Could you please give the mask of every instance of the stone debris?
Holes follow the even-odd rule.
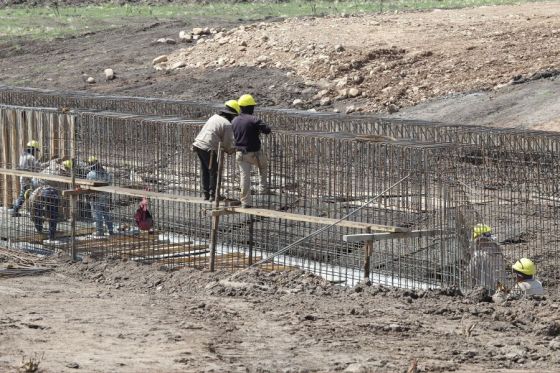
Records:
[[[115,79],[115,74],[113,70],[114,69],[108,68],[104,70],[104,73],[106,80],[111,80]]]

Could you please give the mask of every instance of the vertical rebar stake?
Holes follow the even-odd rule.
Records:
[[[217,234],[220,216],[217,213],[219,207],[221,187],[221,183],[223,166],[223,156],[222,143],[220,142],[218,146],[218,152],[217,156],[218,162],[217,179],[215,191],[214,210],[216,210],[216,214],[212,216],[212,225],[210,241],[210,270],[211,272],[215,271],[216,245],[217,247]],[[211,160],[209,164],[212,164]]]
[[[254,242],[253,244],[254,228],[254,219],[252,215],[251,215],[249,219],[249,253],[248,264],[250,267],[253,263],[253,248]]]
[[[373,240],[369,240],[365,242],[364,249],[364,280],[365,282],[369,281],[370,273],[370,260],[372,252],[373,244]],[[373,231],[369,227],[366,229],[366,233],[370,234]]]
[[[76,134],[76,130],[78,118],[78,113],[73,119],[70,115],[71,127],[71,158],[72,162],[71,173],[71,187],[72,191],[76,191],[76,174],[75,170],[77,166],[76,155],[76,150],[77,146],[76,142],[77,138]],[[76,208],[78,195],[76,193],[72,193],[70,202],[71,216],[71,243],[70,247],[72,260],[76,260],[75,242],[76,232]]]

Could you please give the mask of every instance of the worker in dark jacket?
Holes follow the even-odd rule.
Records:
[[[242,207],[248,208],[252,206],[250,183],[251,169],[253,165],[258,167],[260,179],[259,191],[262,195],[269,193],[269,188],[267,180],[268,162],[267,158],[261,149],[260,134],[267,134],[271,133],[271,129],[253,114],[256,103],[252,95],[244,94],[238,101],[241,110],[241,114],[232,120],[232,126],[235,139],[236,155],[236,161],[238,162],[241,174],[241,198]]]

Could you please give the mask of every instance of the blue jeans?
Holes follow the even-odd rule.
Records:
[[[45,189],[36,199],[33,204],[32,212],[33,214],[32,218],[37,232],[42,233],[43,231],[43,224],[45,219],[49,221],[49,229],[48,236],[49,240],[54,240],[56,236],[57,222],[59,213],[60,199],[58,191],[54,189]]]
[[[21,188],[20,192],[13,206],[13,213],[17,213],[21,208],[23,204],[25,201],[25,192],[31,188],[31,186],[27,185],[22,185]]]
[[[99,198],[101,199],[96,199],[90,202],[90,204],[95,222],[97,235],[104,235],[104,223],[106,223],[109,234],[113,234],[113,219],[112,215],[110,211],[110,202],[108,198]]]

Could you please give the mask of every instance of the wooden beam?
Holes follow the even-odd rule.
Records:
[[[203,198],[188,196],[176,195],[158,192],[140,190],[136,189],[112,186],[96,186],[88,188],[90,189],[88,190],[93,191],[110,193],[135,197],[144,197],[151,198],[159,200],[164,200],[176,202],[182,202],[202,204],[211,205],[211,203],[202,199]]]
[[[376,241],[394,239],[405,238],[409,238],[432,237],[445,232],[440,230],[416,230],[414,231],[405,232],[387,233],[369,233],[361,234],[343,235],[343,241],[348,242],[353,242]]]
[[[250,215],[295,221],[307,222],[324,225],[331,225],[338,221],[337,219],[313,216],[309,215],[297,214],[279,211],[265,209],[251,208],[233,207],[219,210],[215,210],[211,213],[216,214],[240,213]],[[336,224],[336,226],[357,229],[371,229],[372,231],[383,232],[409,232],[408,228],[375,224],[363,222],[357,222],[344,220]]]
[[[16,170],[10,169],[0,168],[0,174],[10,175],[15,176],[21,176],[34,178],[42,180],[56,181],[57,182],[71,184],[73,178],[64,176],[56,175],[51,175],[47,174],[28,171]],[[105,182],[82,179],[76,179],[76,184],[88,186],[93,187],[101,187],[109,185]]]

